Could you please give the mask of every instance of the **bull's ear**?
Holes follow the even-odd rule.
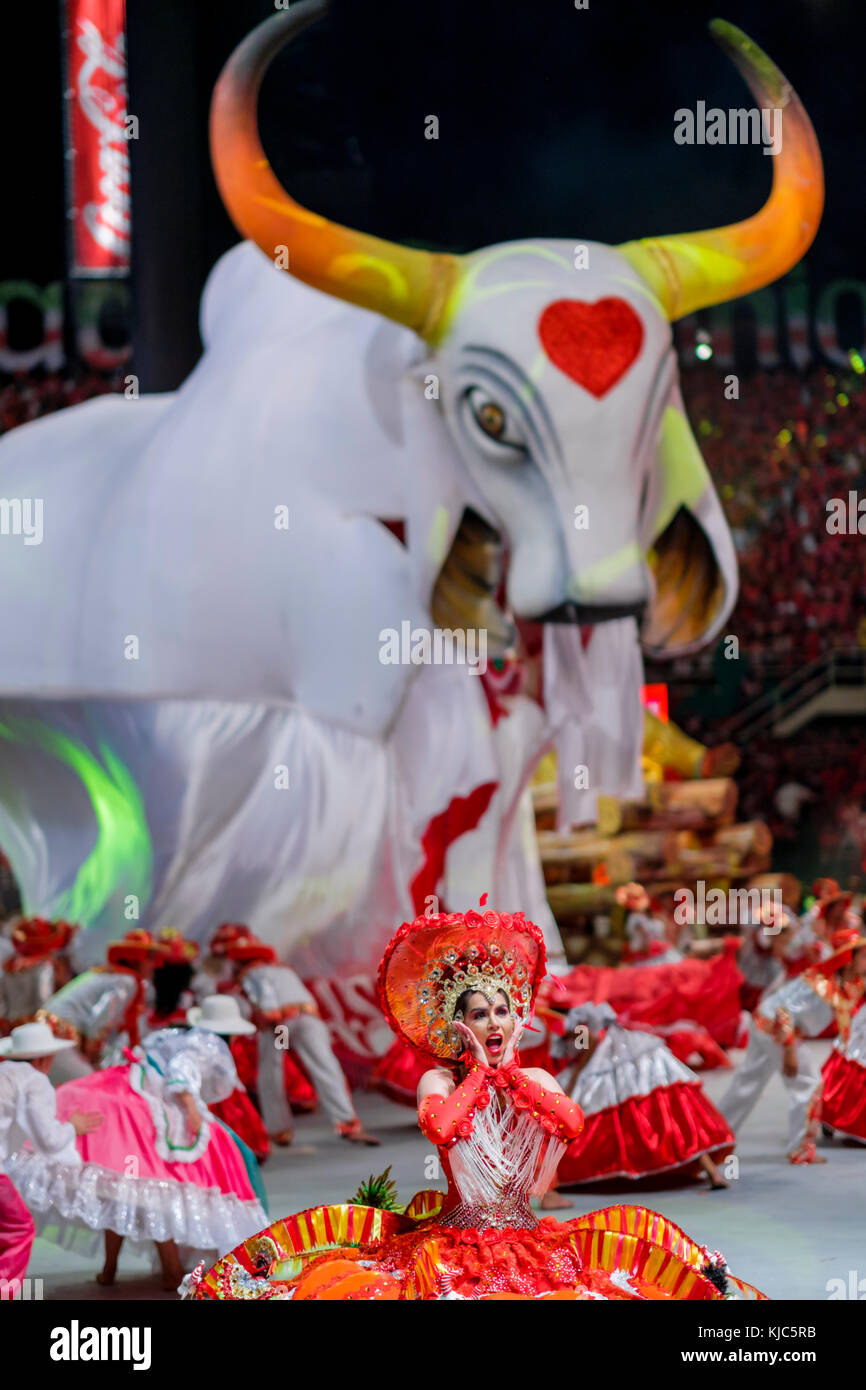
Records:
[[[706,466],[680,403],[667,405],[662,421],[655,469],[646,499],[644,532],[648,560],[655,582],[655,592],[640,636],[648,655],[669,658],[699,649],[715,637],[732,610],[737,596],[737,567],[735,551],[726,520]]]

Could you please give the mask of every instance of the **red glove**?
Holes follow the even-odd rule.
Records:
[[[548,1090],[516,1067],[498,1069],[492,1079],[494,1084],[499,1086],[499,1070],[507,1074],[507,1084],[511,1091],[513,1103],[518,1112],[530,1111],[543,1127],[560,1142],[568,1143],[579,1135],[583,1129],[584,1119],[582,1109],[561,1091]]]
[[[467,1138],[471,1135],[476,1108],[490,1104],[488,1081],[491,1075],[491,1070],[475,1062],[462,1083],[447,1097],[436,1095],[425,1097],[418,1109],[419,1125],[425,1136],[438,1146],[452,1147],[460,1138]]]

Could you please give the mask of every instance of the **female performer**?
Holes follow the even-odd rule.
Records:
[[[713,1189],[728,1187],[715,1163],[733,1151],[734,1139],[727,1122],[705,1094],[699,1077],[674,1055],[659,1036],[622,1026],[609,1003],[579,1005],[566,1015],[564,1036],[555,1040],[552,1051],[568,1063],[556,1077],[572,1100],[582,1108],[586,1123],[580,1138],[570,1147],[559,1166],[559,1186],[623,1177],[635,1180],[679,1170],[702,1170]]]
[[[848,1038],[840,1037],[823,1066],[822,1074],[821,1122],[836,1134],[866,1144],[866,1006],[861,1006],[854,1016]]]
[[[51,1160],[35,1150],[23,1149],[8,1160],[7,1171],[46,1237],[61,1239],[66,1225],[105,1234],[105,1263],[97,1282],[108,1286],[114,1282],[118,1255],[124,1239],[155,1242],[165,1289],[176,1289],[184,1274],[179,1246],[188,1252],[225,1251],[261,1227],[266,1217],[264,1194],[253,1154],[209,1111],[208,1103],[228,1098],[237,1086],[237,1075],[227,1046],[213,1031],[163,1029],[149,1035],[130,1063],[101,1070],[57,1088],[57,1117],[62,1121],[81,1111],[100,1111],[104,1121],[98,1130],[78,1136],[77,1147],[83,1167]]]
[[[738,1297],[762,1297],[727,1274],[722,1257],[711,1257],[664,1217],[636,1206],[614,1207],[563,1223],[534,1214],[529,1196],[544,1193],[568,1143],[581,1132],[582,1114],[547,1071],[521,1068],[517,1047],[546,967],[541,931],[522,916],[489,912],[425,916],[402,925],[387,948],[379,972],[380,1000],[392,1028],[430,1061],[418,1088],[418,1126],[438,1151],[448,1191],[417,1193],[403,1213],[353,1203],[306,1212],[273,1225],[186,1286],[198,1298],[386,1299],[497,1298],[632,1299],[718,1299],[735,1290]]]

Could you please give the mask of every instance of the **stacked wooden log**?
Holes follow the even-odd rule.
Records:
[[[541,784],[533,789],[538,837],[550,905],[559,922],[608,911],[614,903],[614,888],[629,881],[639,881],[664,905],[672,905],[675,889],[688,886],[694,892],[700,879],[709,887],[727,889],[765,874],[769,868],[773,837],[761,821],[736,822],[737,787],[730,778],[650,783],[641,801],[599,797],[597,825],[559,833],[556,829],[556,784]]]

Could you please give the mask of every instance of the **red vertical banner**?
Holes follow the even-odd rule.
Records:
[[[127,119],[127,81],[124,0],[61,0],[64,29],[64,54],[66,117],[65,121],[67,214],[70,223],[69,246],[69,275],[90,277],[127,276],[130,268],[130,188]]]

